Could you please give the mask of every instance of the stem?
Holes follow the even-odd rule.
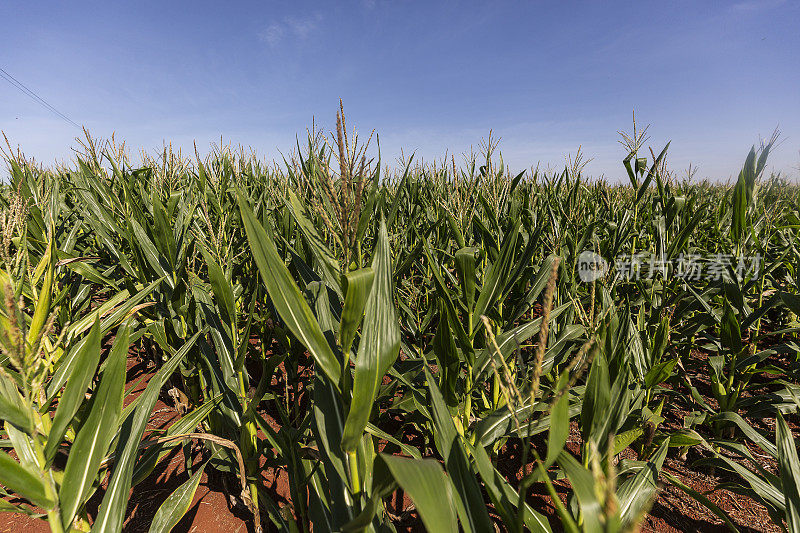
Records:
[[[500,379],[498,374],[494,374],[493,378],[492,393],[492,405],[495,410],[499,408],[500,390]]]
[[[345,391],[351,391],[352,384],[351,381],[350,362],[351,354],[350,349],[344,353],[344,361],[342,367],[342,389]]]
[[[61,519],[58,511],[54,509],[47,511],[48,522],[50,529],[52,533],[63,533],[63,528],[61,524]]]
[[[471,413],[472,399],[472,366],[468,364],[467,366],[466,381],[466,393],[464,409],[464,424],[465,432],[469,425]]]
[[[472,365],[467,362],[466,379],[465,387],[466,393],[464,409],[464,420],[463,422],[464,434],[466,434],[466,430],[469,426],[471,416],[472,400],[472,388],[473,384],[472,375]],[[472,310],[468,314],[468,336],[471,347],[474,347],[474,342],[473,335],[474,329],[472,321]],[[495,381],[497,378],[495,375]]]
[[[44,486],[46,496],[55,503],[55,507],[47,510],[48,523],[52,533],[63,533],[64,530],[61,521],[61,516],[58,507],[58,497],[50,470],[40,471],[45,480]],[[30,440],[33,446],[35,455],[38,463],[41,469],[46,463],[42,446],[35,434]],[[48,415],[44,416],[49,419]]]
[[[765,268],[760,268],[759,264],[760,281],[759,286],[759,302],[758,307],[761,308],[763,304],[763,298],[765,278]],[[757,348],[757,338],[760,333],[761,319],[763,317],[759,317],[756,322],[755,334],[752,336],[751,355],[753,355]],[[764,256],[763,260],[765,261],[766,259],[768,244],[771,237],[770,235],[764,242]]]
[[[352,487],[354,496],[358,496],[361,492],[360,478],[358,470],[357,455],[356,451],[348,451],[347,453]]]
[[[592,280],[590,294],[590,301],[591,299],[590,308],[590,312],[589,321],[590,331],[594,331],[595,306],[596,294],[596,280]]]
[[[249,409],[249,401],[246,388],[244,364],[242,362],[242,368],[237,371],[237,375],[239,387],[240,399],[242,406],[242,412],[245,417],[245,422],[240,433],[240,445],[241,451],[245,458],[245,472],[243,473],[247,479],[247,486],[249,490],[251,499],[256,508],[255,514],[257,514],[258,496],[258,485],[254,479],[254,473],[253,463],[256,455],[257,443],[257,428],[254,416],[254,410]],[[237,346],[237,332],[236,325],[234,322],[231,326],[232,333],[233,347]],[[247,342],[246,338],[243,342]]]

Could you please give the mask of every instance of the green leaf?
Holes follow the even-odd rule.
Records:
[[[343,432],[344,420],[340,398],[333,386],[332,382],[320,374],[315,377],[313,389],[313,415],[312,428],[325,469],[328,480],[329,490],[326,500],[331,502],[331,513],[335,522],[342,524],[349,522],[352,518],[351,499],[351,492],[347,485],[347,466],[344,455],[341,450],[341,437]]]
[[[640,202],[648,188],[654,176],[658,173],[658,169],[669,147],[670,143],[668,142],[662,151],[656,158],[646,176],[644,181],[640,185],[636,197],[636,204]],[[637,158],[636,163],[637,172],[640,168],[643,171],[646,166],[647,158]]]
[[[372,268],[368,267],[351,272],[345,274],[345,299],[342,311],[339,332],[340,346],[346,355],[350,350],[358,328],[364,316],[364,309],[374,281],[375,275]]]
[[[392,295],[392,272],[388,236],[385,224],[381,219],[372,265],[375,276],[373,287],[366,304],[363,330],[355,364],[355,373],[353,385],[353,397],[346,420],[342,440],[342,450],[353,451],[357,446],[366,425],[383,376],[398,357],[400,346],[400,334],[396,311]]]
[[[40,476],[31,469],[20,464],[5,452],[0,452],[0,483],[16,494],[45,509],[51,509],[55,503],[52,499],[47,497],[44,482]]]
[[[94,311],[101,317],[101,332],[104,333],[119,323],[134,307],[142,302],[162,281],[159,279],[145,286],[135,294],[132,297],[128,290],[123,290],[110,297]],[[67,327],[67,342],[84,332],[89,330],[95,321],[95,314],[90,314]]]
[[[453,406],[459,404],[460,398],[456,391],[457,381],[460,374],[461,364],[454,338],[450,328],[451,319],[446,305],[442,304],[440,308],[440,319],[437,326],[432,345],[433,352],[437,360],[439,367],[440,388],[448,405]]]
[[[201,405],[175,422],[169,427],[164,436],[173,436],[191,432],[195,428],[210,416],[213,411],[218,408],[222,400],[222,392],[207,400]],[[158,462],[164,459],[171,449],[181,444],[178,440],[170,442],[149,445],[134,466],[132,486],[134,486],[143,481],[153,470]]]
[[[466,247],[458,250],[455,254],[455,268],[461,283],[462,294],[467,310],[471,312],[473,308],[475,300],[476,284],[476,257],[479,252],[479,248],[473,247]]]
[[[250,247],[255,261],[274,306],[285,324],[310,352],[320,370],[330,378],[334,385],[338,387],[342,366],[335,356],[309,306],[278,253],[274,241],[254,215],[241,192],[237,192],[237,199]]]
[[[535,277],[530,284],[530,288],[523,299],[517,304],[510,318],[510,322],[516,322],[534,303],[546,286],[551,276],[553,263],[558,256],[552,254],[547,256],[539,266]]]
[[[730,469],[737,473],[752,489],[754,493],[766,503],[782,511],[785,511],[785,498],[777,480],[779,479],[757,465],[762,474],[761,476],[746,467],[741,463],[725,455],[722,455],[704,440],[703,446],[714,454],[717,459],[722,461]],[[736,452],[741,454],[741,450],[737,448]],[[766,477],[772,477],[775,479],[769,479]],[[730,450],[730,445],[726,447]],[[726,443],[718,443],[723,445]]]
[[[677,237],[671,241],[666,254],[666,259],[672,259],[678,255],[681,252],[699,223],[707,218],[707,206],[703,204],[697,211],[695,215],[688,224],[683,227]]]
[[[800,317],[800,296],[786,292],[781,292],[780,297],[784,304],[793,312]]]
[[[667,481],[687,494],[705,506],[718,517],[723,520],[728,528],[735,533],[740,532],[730,520],[727,514],[703,494],[686,485],[677,478],[665,472],[662,474]]]
[[[448,316],[450,320],[450,327],[459,345],[466,353],[467,357],[474,357],[470,340],[461,322],[455,318],[457,315],[456,308],[442,275],[438,261],[434,258],[430,244],[427,238],[423,239],[424,245],[424,254],[433,275],[433,282],[440,300],[446,308]]]
[[[517,505],[520,501],[519,495],[515,490],[493,465],[486,450],[480,445],[474,447],[465,442],[465,445],[474,459],[476,467],[492,502],[503,521],[508,524],[512,524],[516,522],[517,517],[515,513]],[[523,521],[528,530],[535,533],[548,533],[552,531],[548,521],[543,515],[534,510],[523,500],[522,505]]]
[[[730,411],[724,411],[712,417],[710,421],[715,422],[722,421],[735,423],[745,435],[758,445],[773,458],[778,458],[778,451],[776,446],[774,445],[737,413]]]
[[[570,415],[569,414],[569,395],[568,390],[563,390],[567,386],[567,382],[569,377],[568,372],[563,372],[554,390],[563,392],[552,406],[550,417],[550,429],[548,437],[547,452],[545,463],[545,469],[554,462],[564,448],[569,434]]]
[[[498,347],[506,360],[525,342],[539,332],[541,326],[542,316],[507,331],[506,331],[497,336],[497,341]],[[480,383],[482,375],[489,370],[490,366],[491,358],[497,356],[493,346],[484,349],[478,352],[472,374],[474,383]],[[550,317],[553,321],[559,316],[569,309],[573,308],[572,302],[568,302],[552,310]]]
[[[54,268],[57,258],[54,252],[55,247],[54,236],[49,240],[46,253],[42,260],[46,267],[46,272],[41,290],[37,298],[33,317],[32,317],[27,336],[27,342],[31,345],[36,342],[43,326],[51,312],[50,308],[51,304],[54,279]]]
[[[85,399],[85,395],[97,370],[101,354],[100,344],[101,340],[99,316],[96,316],[94,324],[83,342],[77,346],[77,354],[74,361],[73,371],[59,400],[44,452],[47,464],[51,463],[70,423]]]
[[[513,419],[525,420],[535,412],[543,410],[544,406],[543,402],[536,402],[532,407],[529,402],[515,407],[513,415],[507,405],[499,408],[482,419],[476,425],[474,431],[476,442],[485,447],[491,445],[499,438],[513,435],[522,438],[529,435],[536,435],[547,431],[550,426],[550,415],[541,416],[532,423],[523,423],[518,433]],[[569,410],[570,418],[580,414],[582,407],[582,402],[571,404]]]
[[[596,343],[592,348],[595,353],[587,382],[581,414],[582,436],[586,441],[593,432],[593,427],[599,424],[611,406],[611,393],[608,366],[603,352]]]
[[[414,158],[414,154],[412,154],[407,163],[401,180],[396,190],[396,193],[393,199],[387,220],[387,224],[390,226],[394,225],[396,215],[399,211],[401,197],[403,196],[403,192],[408,190],[407,183],[411,174],[410,169]]]
[[[558,464],[563,469],[569,480],[580,505],[584,522],[584,531],[588,533],[603,531],[600,520],[602,512],[601,506],[597,498],[594,478],[591,472],[585,468],[573,457],[566,451],[562,451],[558,457]]]
[[[205,248],[201,246],[201,250],[208,269],[211,285],[215,300],[223,315],[226,325],[230,327],[235,326],[237,320],[235,299],[232,288],[225,275],[222,269]]]
[[[39,514],[34,512],[29,508],[24,507],[12,504],[5,500],[0,499],[0,513],[5,513],[5,512],[25,514],[29,516]]]
[[[780,411],[776,420],[776,442],[778,450],[778,463],[781,481],[785,499],[786,509],[786,519],[789,531],[793,533],[800,533],[800,463],[795,440]]]
[[[623,523],[632,523],[650,504],[658,489],[657,483],[660,472],[669,447],[669,439],[666,439],[642,468],[633,476],[622,483],[617,492],[619,507]]]
[[[459,247],[465,247],[465,242],[463,234],[459,228],[457,223],[455,219],[449,210],[442,209],[443,214],[446,219],[449,226],[452,234],[456,242]]]
[[[615,455],[621,452],[644,434],[644,427],[638,426],[625,431],[624,431],[614,436],[614,448],[613,453]]]
[[[191,338],[151,377],[145,390],[139,397],[139,403],[133,413],[124,421],[120,432],[121,436],[116,447],[115,462],[108,486],[99,509],[99,513],[93,525],[93,531],[104,533],[121,531],[125,515],[135,465],[142,437],[163,386],[189,352],[202,332],[198,332]]]
[[[151,283],[131,297],[127,289],[115,295],[97,309],[96,313],[103,317],[100,322],[101,335],[105,333],[122,322],[133,309],[137,305],[157,287],[163,281],[159,279]],[[72,350],[60,361],[47,390],[48,400],[53,398],[57,392],[62,388],[75,370],[75,359],[80,351],[76,345],[76,349]],[[94,322],[95,315],[90,315],[80,320],[68,328],[67,341],[79,334],[90,329]],[[77,343],[85,343],[86,336]]]
[[[670,321],[670,316],[666,315],[660,322],[652,341],[650,357],[650,364],[653,365],[659,362],[665,351],[669,341]]]
[[[131,218],[128,221],[137,245],[138,245],[142,252],[146,261],[153,270],[156,276],[165,278],[172,289],[175,283],[168,270],[169,266],[168,262],[163,261],[163,257],[159,252],[140,224],[135,219]]]
[[[305,210],[300,201],[292,190],[287,190],[287,194],[289,202],[286,204],[295,220],[311,250],[321,271],[323,279],[329,287],[333,288],[335,292],[341,296],[339,274],[339,267],[338,262],[330,250],[325,241],[316,228],[306,215]]]
[[[485,314],[496,302],[500,296],[503,289],[509,281],[508,277],[514,264],[513,260],[516,249],[516,244],[519,233],[520,223],[518,219],[509,231],[505,238],[498,258],[489,268],[484,279],[472,319],[473,325],[473,334],[477,331],[476,325],[481,324],[480,316]]]
[[[374,496],[370,496],[367,501],[362,510],[355,518],[343,525],[341,529],[342,533],[363,533],[372,521],[379,507],[379,501]]]
[[[385,463],[395,480],[413,501],[427,530],[433,532],[457,532],[458,524],[456,514],[451,504],[452,494],[451,486],[439,463],[432,459],[417,460],[403,457],[380,454],[379,456]]]
[[[158,191],[153,190],[151,195],[153,211],[155,243],[162,256],[166,257],[171,269],[175,270],[175,254],[176,248],[174,236],[172,228],[169,222],[169,218],[159,197]]]
[[[740,242],[745,228],[747,207],[749,202],[749,193],[753,191],[750,182],[755,180],[755,149],[751,148],[743,168],[738,177],[737,183],[733,191],[732,200],[731,239],[736,245]]]
[[[648,390],[649,389],[663,382],[671,376],[674,368],[677,363],[677,359],[678,358],[655,364],[647,373],[644,378],[645,386]]]
[[[466,530],[468,525],[472,531],[491,531],[493,527],[485,506],[481,492],[481,488],[471,468],[464,446],[442,395],[429,371],[425,367],[425,374],[430,396],[431,412],[435,429],[434,436],[439,453],[445,460],[445,466],[459,500],[459,514],[463,515],[462,525]]]
[[[159,508],[153,518],[153,521],[149,530],[150,533],[169,533],[178,523],[188,510],[192,502],[206,465],[207,461],[197,469],[190,479],[178,487],[164,502]]]
[[[70,449],[59,496],[61,509],[62,524],[66,530],[91,493],[101,464],[118,429],[118,421],[122,408],[126,369],[126,359],[129,347],[130,327],[127,323],[120,327],[110,353],[99,385],[92,398],[89,413]]]
[[[421,455],[418,449],[408,444],[403,443],[399,440],[383,430],[370,423],[366,426],[365,431],[380,439],[382,439],[398,447],[402,452],[411,456],[417,459],[422,459]]]
[[[0,421],[4,420],[8,423],[16,427],[20,430],[30,435],[34,432],[35,427],[33,418],[31,408],[26,405],[15,384],[4,374],[0,373]]]
[[[720,338],[724,346],[734,353],[740,352],[742,348],[742,342],[740,326],[732,307],[726,299],[725,301],[723,314],[720,326]]]

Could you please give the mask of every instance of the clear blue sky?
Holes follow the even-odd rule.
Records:
[[[461,154],[493,130],[507,162],[519,171],[537,163],[559,165],[581,145],[590,162],[585,171],[618,180],[623,174],[617,130],[630,129],[632,109],[639,124],[650,124],[651,144],[657,149],[671,139],[670,166],[681,173],[691,162],[699,168],[697,176],[726,179],[737,172],[750,146],[779,126],[785,139],[770,162],[774,168],[797,176],[800,159],[800,2],[775,0],[643,2],[425,2],[366,0],[347,2],[89,2],[5,1],[0,43],[0,66],[94,135],[105,137],[114,132],[133,149],[155,150],[165,141],[189,148],[194,139],[202,152],[218,140],[251,146],[269,160],[291,150],[297,133],[303,136],[313,117],[326,128],[334,127],[338,98],[343,98],[348,119],[365,136],[374,127],[380,135],[384,161],[394,161],[402,148],[428,160],[450,153]],[[69,158],[79,131],[0,79],[0,129],[27,154],[43,161]]]

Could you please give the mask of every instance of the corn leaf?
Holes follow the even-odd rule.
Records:
[[[188,510],[192,502],[207,463],[203,463],[187,481],[182,484],[171,494],[167,498],[157,511],[153,519],[149,532],[152,533],[169,533],[178,523]]]
[[[90,495],[101,464],[115,435],[118,421],[122,408],[125,378],[126,358],[129,346],[130,326],[126,324],[119,329],[99,385],[92,398],[89,413],[79,432],[71,448],[64,472],[64,480],[59,494],[62,522],[65,529],[69,527],[73,519]]]
[[[383,376],[398,357],[400,346],[400,333],[392,294],[391,265],[388,237],[385,222],[381,220],[372,266],[375,276],[372,289],[366,303],[363,333],[358,349],[353,387],[353,397],[346,420],[342,440],[342,449],[346,451],[354,451],[369,420],[369,416]]]
[[[452,490],[446,476],[438,462],[431,459],[419,460],[384,454],[380,454],[380,458],[385,463],[395,480],[413,501],[427,530],[434,532],[456,532],[458,528],[458,521],[453,508],[449,503],[452,497]]]
[[[331,380],[338,387],[341,370],[341,364],[336,358],[302,294],[293,279],[278,253],[273,240],[256,218],[240,191],[237,198],[248,240],[255,261],[274,306],[281,318],[292,332],[306,347],[314,358],[319,367]]]

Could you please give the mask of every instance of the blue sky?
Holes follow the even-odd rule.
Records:
[[[639,125],[650,124],[651,145],[658,150],[670,139],[669,165],[680,175],[692,162],[701,177],[726,179],[738,171],[750,146],[779,126],[784,140],[770,161],[773,168],[797,177],[800,159],[800,2],[775,0],[643,2],[427,2],[364,0],[349,2],[48,2],[7,1],[3,3],[7,22],[0,33],[0,66],[95,136],[108,137],[113,132],[133,149],[155,150],[166,141],[189,149],[195,140],[202,153],[218,140],[249,146],[269,160],[293,149],[295,134],[304,135],[313,118],[326,129],[334,127],[338,99],[343,98],[348,121],[366,136],[373,127],[380,136],[384,161],[395,162],[402,148],[427,160],[468,150],[493,130],[506,160],[517,171],[537,164],[558,166],[581,145],[590,162],[585,172],[617,179],[624,175],[618,130],[630,130],[633,109]],[[79,131],[0,79],[0,129],[27,154],[43,162],[68,159]]]

